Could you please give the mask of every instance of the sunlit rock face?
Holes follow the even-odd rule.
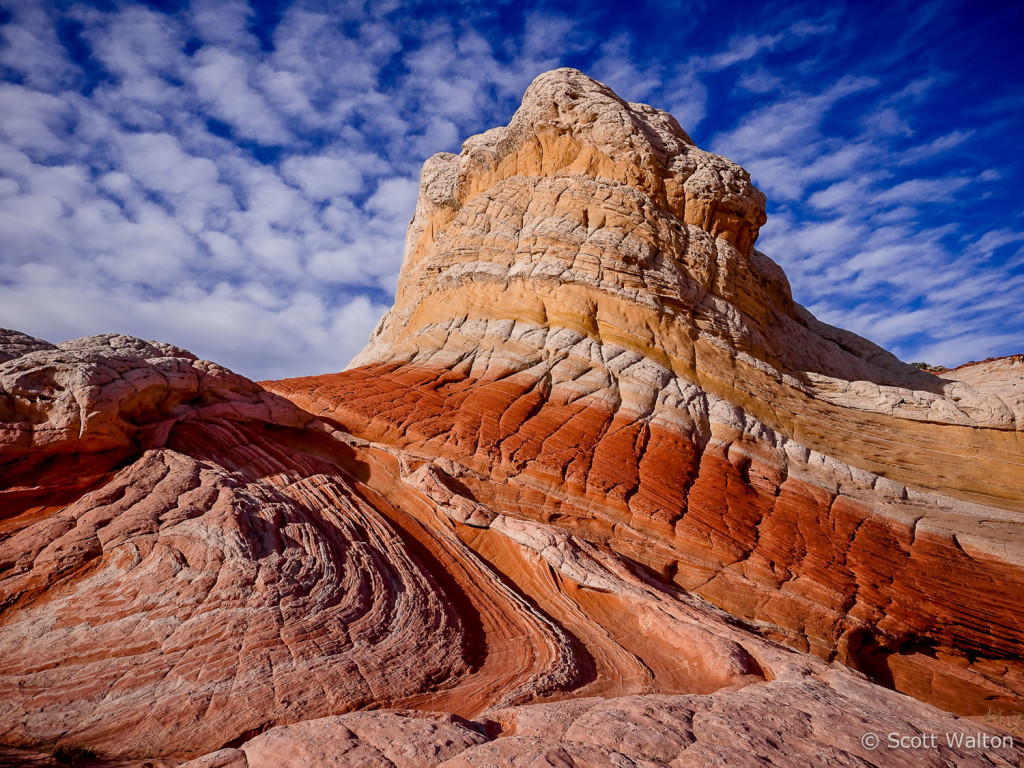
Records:
[[[395,304],[364,351],[343,374],[277,383],[272,389],[363,438],[399,447],[429,465],[430,482],[475,503],[451,508],[459,521],[485,525],[488,509],[556,526],[645,565],[656,575],[759,625],[768,635],[825,659],[837,659],[899,689],[954,711],[976,715],[1021,702],[1024,572],[1021,362],[997,361],[941,378],[912,368],[864,339],[821,323],[793,301],[785,274],[753,245],[764,218],[764,198],[741,167],[697,148],[670,115],[624,101],[604,86],[570,69],[539,76],[509,125],[467,140],[460,155],[440,154],[426,162]]]
[[[670,115],[622,100],[578,71],[560,69],[537,78],[510,124],[469,139],[460,155],[436,155],[424,167],[396,302],[359,358],[342,374],[257,384],[173,346],[109,334],[55,345],[14,332],[0,332],[0,762],[43,765],[54,746],[85,746],[109,758],[205,768],[293,766],[677,766],[1018,764],[1024,752],[1001,741],[982,750],[946,742],[929,752],[866,748],[867,732],[1006,736],[989,725],[955,716],[1024,710],[1021,431],[1022,361],[990,361],[938,377],[911,368],[862,338],[820,323],[793,301],[783,271],[754,248],[765,200],[739,166],[697,148]]]

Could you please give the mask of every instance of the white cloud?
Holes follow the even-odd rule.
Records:
[[[995,251],[1007,245],[1019,242],[1024,241],[1024,232],[1017,231],[1004,228],[987,232],[970,246],[986,256],[990,255]]]
[[[741,75],[737,82],[740,87],[751,92],[759,94],[766,94],[778,90],[784,86],[784,82],[783,78],[773,74],[762,68]]]
[[[250,86],[248,79],[251,68],[246,61],[226,51],[215,48],[204,48],[195,55],[200,65],[192,71],[190,76],[198,95],[212,111],[213,115],[228,123],[243,137],[267,144],[279,144],[288,141],[290,135],[276,114],[272,111],[263,95]]]
[[[941,136],[926,144],[916,146],[902,153],[900,157],[900,164],[906,165],[921,162],[942,155],[959,146],[974,135],[975,131],[963,131],[957,130]]]
[[[58,89],[76,80],[78,73],[65,54],[43,4],[27,1],[11,5],[13,19],[0,27],[0,65],[19,73],[28,87],[45,92]]]
[[[910,136],[913,132],[908,123],[896,108],[889,107],[883,107],[864,116],[863,121],[868,134],[875,137],[882,136]]]
[[[372,197],[368,200],[367,205],[369,209],[394,219],[407,220],[411,219],[418,192],[418,182],[407,178],[392,178],[381,181]]]
[[[931,179],[913,179],[899,183],[878,192],[875,196],[875,202],[883,204],[906,202],[922,203],[929,202],[939,202],[952,199],[956,192],[969,184],[971,180],[963,177],[947,177]]]
[[[458,148],[460,136],[458,129],[454,123],[444,118],[434,118],[428,124],[414,145],[418,155],[428,156],[441,151],[450,151]]]
[[[797,94],[750,113],[735,129],[716,137],[713,146],[715,151],[748,163],[753,159],[777,156],[793,157],[801,162],[807,159],[820,157],[817,144],[821,141],[820,126],[826,114],[840,99],[875,86],[875,80],[847,76],[819,94]]]
[[[706,87],[694,74],[686,72],[678,76],[671,81],[666,89],[666,108],[679,122],[682,128],[689,132],[694,130],[706,118],[708,93]]]
[[[642,101],[648,98],[654,90],[662,86],[662,79],[657,67],[639,68],[634,62],[638,59],[630,52],[633,42],[629,35],[620,32],[601,46],[601,54],[592,67],[593,76],[610,87],[621,97],[627,101]]]
[[[708,56],[691,58],[691,65],[703,70],[714,72],[722,70],[741,62],[748,61],[763,51],[772,49],[785,37],[781,34],[770,34],[766,35],[745,35],[731,38],[727,50]]]
[[[0,123],[0,136],[11,146],[36,155],[51,156],[60,152],[64,145],[63,137],[57,135],[65,133],[72,113],[65,100],[57,96],[16,85],[2,84],[0,88],[0,113],[5,117]]]
[[[342,195],[347,195],[360,192],[363,187],[362,173],[348,160],[344,158],[324,156],[300,157],[287,158],[281,165],[282,174],[285,179],[299,186],[308,197],[315,200],[327,200]]]
[[[186,194],[197,188],[217,183],[219,175],[215,162],[207,158],[195,157],[183,152],[177,139],[167,134],[140,133],[122,135],[120,139],[123,155],[123,166],[133,179],[150,190],[176,195]]]
[[[522,55],[528,59],[548,59],[564,51],[577,48],[572,41],[575,25],[572,19],[539,12],[531,12],[526,17],[521,50]]]
[[[745,117],[737,127],[717,139],[715,149],[744,162],[755,180],[782,209],[765,225],[759,247],[786,267],[797,300],[813,303],[812,310],[828,322],[846,327],[914,358],[945,364],[960,362],[952,357],[968,348],[968,339],[986,354],[1009,345],[1006,335],[991,332],[992,318],[998,316],[1011,327],[1022,327],[1024,310],[1004,298],[1024,288],[1024,277],[1015,274],[1012,261],[995,262],[992,254],[1023,239],[1024,233],[1007,226],[971,240],[962,238],[956,210],[941,225],[923,226],[929,210],[952,205],[986,183],[982,174],[947,171],[942,175],[916,178],[897,168],[951,153],[974,136],[971,131],[954,131],[905,151],[912,127],[905,113],[871,79],[848,76],[816,93],[794,93]],[[868,102],[867,117],[835,134],[825,119],[840,100],[856,94]],[[919,98],[932,84],[921,80],[905,98]]]
[[[181,23],[173,17],[146,8],[129,6],[115,13],[104,13],[94,10],[81,10],[80,15],[85,27],[85,36],[92,45],[92,53],[110,73],[125,82],[148,83],[153,79],[181,74],[189,63],[182,50],[182,45],[186,32]]]
[[[969,361],[976,361],[1003,354],[1007,348],[1020,348],[1020,337],[1016,334],[992,334],[989,330],[960,335],[954,338],[943,340],[914,350],[916,358],[930,363],[954,367]]]
[[[254,15],[252,9],[245,0],[191,0],[188,10],[190,21],[198,39],[202,40],[207,44],[235,50],[254,51],[258,42],[248,29]]]

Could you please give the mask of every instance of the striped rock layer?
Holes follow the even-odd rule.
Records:
[[[344,373],[258,385],[176,347],[109,334],[55,345],[14,332],[0,332],[0,765],[50,765],[54,747],[89,747],[114,764],[234,768],[318,765],[365,766],[921,766],[1022,764],[1024,753],[992,725],[959,717],[1021,711],[1020,423],[1024,415],[1023,360],[990,361],[939,377],[915,371],[863,339],[819,323],[793,302],[783,273],[754,247],[765,201],[738,166],[696,148],[670,115],[627,103],[575,70],[560,70],[538,77],[510,125],[468,140],[461,155],[436,155],[425,166],[396,303],[359,359]],[[927,752],[865,747],[867,732],[985,737],[985,748],[945,741]]]
[[[819,657],[848,664],[899,690],[963,714],[984,714],[994,707],[1020,708],[1024,682],[1024,437],[1024,360],[1017,358],[961,369],[944,378],[914,369],[862,338],[819,322],[794,301],[782,269],[752,246],[765,214],[763,197],[738,165],[696,148],[671,116],[643,105],[625,103],[607,88],[571,69],[539,76],[510,124],[467,140],[460,155],[438,154],[425,164],[395,303],[360,356],[341,374],[277,382],[271,389],[359,437],[401,448],[429,467],[436,484],[478,506],[466,523],[484,526],[491,511],[553,525],[641,564],[653,574],[759,626],[767,635]]]

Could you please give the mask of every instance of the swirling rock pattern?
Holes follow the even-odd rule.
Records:
[[[119,752],[145,754],[173,745],[177,753],[200,753],[275,723],[342,711],[427,690],[468,669],[465,628],[428,569],[408,552],[399,535],[354,489],[337,465],[308,451],[318,443],[298,427],[310,418],[251,383],[168,348],[139,349],[134,340],[108,336],[75,344],[73,354],[28,355],[5,364],[7,391],[21,413],[25,380],[46,378],[58,394],[31,413],[49,417],[21,433],[31,433],[34,464],[69,455],[74,463],[92,445],[95,453],[136,451],[73,502],[58,509],[23,506],[64,491],[55,477],[48,486],[13,490],[15,515],[2,520],[7,533],[0,545],[2,627],[0,687],[3,739],[12,745],[63,741],[103,745],[116,740]],[[446,641],[407,653],[415,638],[437,631]],[[143,434],[150,445],[156,423],[163,445],[144,449],[128,436]],[[120,412],[103,411],[103,403],[121,403]]]
[[[940,378],[910,368],[868,342],[820,323],[793,302],[782,270],[754,248],[765,200],[740,167],[697,148],[670,115],[622,100],[575,70],[560,70],[538,77],[509,126],[471,138],[460,155],[437,155],[425,164],[396,302],[357,361],[343,374],[257,384],[170,345],[110,334],[56,345],[15,332],[0,333],[0,765],[47,765],[54,746],[89,746],[114,765],[220,768],[287,766],[410,766],[1015,765],[1024,757],[999,731],[935,707],[970,715],[1022,709],[1020,370],[1016,362],[991,361]],[[867,732],[985,734],[986,748],[945,745],[928,754],[864,747]]]

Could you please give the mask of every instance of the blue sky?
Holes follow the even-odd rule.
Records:
[[[421,162],[436,151],[457,151],[463,138],[509,120],[532,77],[555,66],[575,65],[622,95],[673,112],[697,143],[743,164],[769,198],[769,219],[757,246],[785,267],[798,300],[823,319],[863,334],[907,359],[947,364],[1024,351],[1024,53],[1024,14],[1016,3],[767,3],[661,2],[512,3],[282,2],[245,0],[73,3],[0,0],[0,323],[53,341],[115,330],[172,342],[258,379],[340,370],[361,346],[392,298]]]

